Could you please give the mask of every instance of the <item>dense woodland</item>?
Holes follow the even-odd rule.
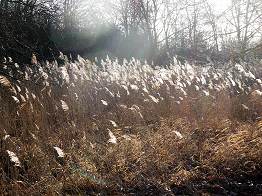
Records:
[[[235,62],[260,60],[262,55],[261,46],[262,2],[258,0],[233,0],[229,7],[222,12],[216,11],[214,6],[207,0],[132,0],[91,0],[87,1],[83,0],[0,0],[0,59],[11,57],[20,62],[30,62],[33,52],[40,60],[50,60],[58,58],[61,51],[73,58],[78,54],[91,58],[98,57],[104,58],[108,53],[111,57],[128,58],[133,57],[147,60],[156,64],[169,64],[173,59],[176,55],[180,62],[188,61],[200,64],[231,61]]]

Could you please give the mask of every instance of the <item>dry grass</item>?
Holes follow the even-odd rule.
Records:
[[[211,70],[206,76],[201,69],[192,74],[189,68],[179,69],[178,66],[169,70],[154,70],[148,66],[135,61],[130,62],[127,68],[109,60],[103,64],[102,69],[80,58],[78,62],[69,64],[59,69],[55,63],[29,68],[18,67],[13,64],[0,66],[1,73],[0,78],[0,136],[1,140],[0,181],[0,192],[4,195],[57,195],[61,194],[78,195],[97,194],[120,195],[138,193],[142,195],[203,194],[241,194],[255,194],[261,192],[262,158],[262,97],[259,93],[261,89],[261,76],[250,76],[249,71],[241,72],[236,70],[224,71]],[[17,167],[7,154],[7,149],[18,157],[21,164]],[[53,147],[60,147],[65,155],[59,158]],[[237,83],[231,82],[227,73],[237,73],[231,79]],[[218,73],[222,75],[217,78],[213,76]],[[200,82],[202,75],[206,81]],[[211,83],[213,87],[207,87]]]

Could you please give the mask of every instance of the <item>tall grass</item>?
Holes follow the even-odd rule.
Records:
[[[152,67],[135,59],[119,64],[117,60],[106,59],[99,65],[79,57],[78,61],[67,63],[60,68],[56,62],[23,66],[13,63],[0,65],[0,136],[1,140],[0,183],[0,192],[4,194],[38,195],[43,194],[88,194],[103,193],[112,195],[137,193],[146,194],[193,194],[209,192],[214,189],[225,194],[233,185],[228,184],[218,188],[213,184],[229,179],[233,182],[249,180],[256,181],[261,176],[262,134],[262,95],[261,68],[252,69],[245,65],[221,66],[220,70],[209,66],[179,65],[175,62],[167,67]]]

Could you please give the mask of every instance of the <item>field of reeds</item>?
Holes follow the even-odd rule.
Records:
[[[31,65],[21,65],[11,62],[0,65],[0,195],[215,195],[254,195],[262,193],[262,73],[261,65],[222,65],[217,68],[209,66],[180,65],[176,62],[164,67],[151,66],[146,63],[134,60],[119,62],[108,58],[98,63],[89,61],[79,57],[78,61],[59,66],[56,62],[41,64],[36,62]]]

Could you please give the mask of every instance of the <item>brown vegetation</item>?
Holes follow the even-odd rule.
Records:
[[[139,61],[130,62],[127,67],[130,73],[128,77],[129,85],[124,84],[125,67],[117,67],[116,62],[106,61],[104,70],[82,59],[75,63],[69,64],[59,69],[55,63],[41,66],[37,64],[24,70],[15,64],[1,65],[0,86],[0,136],[1,140],[0,181],[0,192],[4,195],[95,195],[99,193],[111,195],[128,195],[134,193],[142,195],[220,194],[225,195],[234,194],[261,194],[262,156],[261,81],[258,76],[252,81],[249,76],[245,77],[236,71],[235,81],[238,81],[237,77],[242,77],[242,91],[231,85],[218,91],[210,90],[208,96],[206,86],[195,81],[203,73],[198,73],[192,80],[190,85],[186,84],[183,88],[187,93],[183,95],[182,91],[171,85],[170,81],[161,76],[164,81],[158,86],[154,79],[161,77],[147,65],[140,66]],[[174,70],[166,70],[171,76],[173,82],[178,83]],[[144,89],[136,74],[143,78],[148,92]],[[114,73],[120,73],[121,77],[117,79],[111,79]],[[213,70],[209,83],[216,83],[211,78],[218,71]],[[225,76],[215,81],[222,85]],[[199,86],[200,90],[196,90],[195,84]]]

